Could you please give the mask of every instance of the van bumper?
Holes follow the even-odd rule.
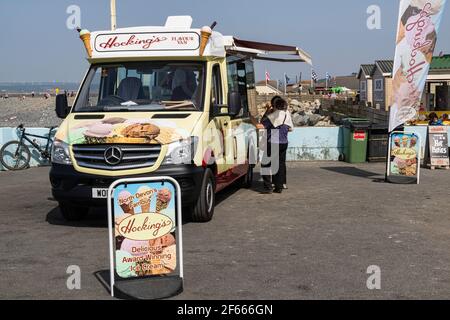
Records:
[[[152,177],[159,176],[169,176],[175,179],[179,183],[181,190],[182,206],[190,206],[198,199],[204,174],[204,168],[193,165],[174,165],[162,166],[156,171],[150,173],[138,175],[118,176],[106,176],[87,174],[76,171],[72,165],[52,164],[50,172],[50,179],[53,198],[59,202],[67,202],[82,206],[107,206],[107,199],[96,199],[92,198],[92,188],[107,188],[115,181],[119,179],[126,178]]]

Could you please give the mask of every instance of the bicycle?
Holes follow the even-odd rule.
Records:
[[[51,137],[52,132],[56,127],[51,127],[49,128],[48,136],[44,136],[26,133],[26,129],[22,123],[16,128],[19,130],[18,141],[10,141],[3,145],[0,150],[0,161],[3,166],[9,170],[21,170],[27,168],[29,165],[31,154],[30,150],[26,144],[25,146],[25,140],[35,148],[37,149],[43,159],[50,160],[51,158],[51,149],[53,144],[53,140]],[[30,137],[42,139],[47,141],[44,149],[35,139],[31,139]]]

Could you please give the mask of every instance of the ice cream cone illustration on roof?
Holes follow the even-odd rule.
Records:
[[[77,29],[79,32],[79,36],[80,38],[83,42],[86,50],[89,57],[90,59],[92,56],[91,38],[91,34],[89,30],[85,29]]]
[[[206,46],[212,33],[212,29],[215,27],[216,23],[215,21],[211,26],[212,27],[207,26],[203,26],[201,29],[200,34],[201,32],[200,52],[200,56],[203,56]]]

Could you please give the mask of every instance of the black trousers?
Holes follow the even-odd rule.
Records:
[[[278,160],[279,164],[278,169],[274,175],[270,174],[267,172],[263,172],[266,174],[262,174],[263,181],[265,189],[272,189],[272,183],[274,184],[276,189],[282,189],[284,183],[286,185],[286,155],[288,144],[278,144]],[[269,170],[272,164],[271,158],[272,154],[272,144],[268,142],[267,149],[263,156],[263,162],[261,167]],[[276,168],[273,169],[276,170]]]

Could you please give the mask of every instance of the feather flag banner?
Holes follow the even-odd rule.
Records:
[[[425,85],[437,39],[440,24],[445,5],[447,0],[401,0],[400,4],[395,56],[393,72],[393,101],[390,109],[389,130],[391,132],[397,127],[417,117],[420,102]]]

